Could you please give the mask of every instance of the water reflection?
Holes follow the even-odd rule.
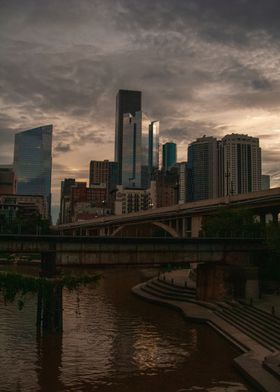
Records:
[[[186,323],[176,311],[149,304],[131,294],[130,288],[142,279],[146,280],[145,271],[129,270],[106,270],[104,274],[104,278],[97,287],[86,287],[76,292],[63,291],[63,334],[46,334],[40,336],[36,334],[36,298],[32,298],[20,313],[13,304],[6,307],[0,304],[0,342],[1,346],[0,357],[1,370],[0,377],[1,392],[28,391],[70,391],[127,392],[159,391],[163,392],[180,391],[238,392],[250,390],[232,368],[232,359],[238,353],[207,326]]]
[[[39,390],[43,392],[47,392],[52,391],[52,392],[61,391],[65,390],[65,386],[61,380],[62,364],[62,348],[63,342],[61,334],[44,334],[46,335],[37,334],[37,361],[35,365],[37,373],[37,379]]]

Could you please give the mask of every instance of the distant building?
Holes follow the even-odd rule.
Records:
[[[12,195],[16,193],[16,179],[14,170],[12,165],[0,165],[0,195],[3,194],[12,194]]]
[[[191,201],[216,198],[219,196],[219,168],[220,144],[216,138],[203,136],[204,137],[198,139],[189,145],[188,150],[188,200]]]
[[[20,212],[21,217],[27,217],[37,214],[43,219],[48,219],[48,207],[44,196],[40,195],[9,195],[0,195],[0,216],[3,216],[5,218],[6,222],[10,223],[16,218],[18,213]]]
[[[90,187],[96,185],[105,184],[107,189],[106,202],[106,206],[112,208],[113,198],[114,193],[112,192],[116,189],[118,181],[118,166],[117,162],[112,162],[108,160],[100,161],[93,160],[90,162],[90,166],[89,181]]]
[[[234,195],[257,191],[261,190],[261,150],[259,146],[259,139],[257,138],[242,134],[232,134],[224,136],[221,142],[223,154],[222,169],[224,176],[222,180],[224,181],[224,195]]]
[[[262,175],[261,178],[261,188],[262,190],[266,190],[270,189],[270,175]]]
[[[133,117],[138,112],[142,110],[142,95],[140,91],[124,90],[119,90],[119,91],[116,97],[116,106],[115,129],[115,160],[118,164],[118,184],[122,184],[123,162],[123,150],[124,152],[123,143],[125,137],[123,133],[123,123],[124,115],[130,113]]]
[[[90,186],[103,183],[107,184],[108,183],[109,175],[109,160],[105,160],[101,161],[91,160],[90,163],[89,180],[89,184]]]
[[[181,163],[177,163],[176,166],[178,168],[179,176],[179,193],[178,202],[179,204],[183,204],[187,202],[187,197],[188,171],[187,162],[179,162]]]
[[[156,181],[156,204],[157,208],[170,206],[178,204],[179,194],[179,172],[177,167],[173,167],[168,171],[166,172],[162,170],[157,172]]]
[[[159,121],[152,121],[149,125],[149,133],[148,154],[148,161],[149,177],[149,181],[155,179],[155,176],[159,168],[159,133],[160,125]]]
[[[17,181],[17,186],[16,193],[20,195],[42,195],[47,199],[49,215],[50,218],[51,198],[51,183],[52,161],[52,125],[47,125],[15,134],[14,157],[14,168]]]
[[[153,208],[156,208],[156,186],[154,181],[151,181],[150,187],[149,189],[135,188],[126,188],[121,185],[118,185],[117,190],[115,203],[115,207],[114,211],[115,215],[120,215],[135,212],[137,212]]]
[[[58,223],[61,224],[69,223],[72,221],[71,202],[71,191],[72,187],[80,187],[84,188],[87,186],[86,182],[77,182],[75,179],[71,178],[66,178],[68,179],[64,179],[61,183],[60,204],[60,209]]]
[[[168,171],[176,164],[177,160],[177,148],[176,144],[172,142],[168,142],[168,143],[163,144],[162,149],[162,170],[167,171]]]
[[[213,137],[203,137],[190,144],[188,150],[188,200],[200,200],[240,194],[257,191],[261,189],[261,150],[259,146],[259,139],[241,134],[231,134],[225,136],[219,141]]]
[[[101,184],[88,187],[71,187],[71,197],[70,201],[71,209],[71,221],[74,222],[74,221],[91,219],[96,217],[111,213],[111,209],[108,208],[106,204],[107,189],[106,184]]]
[[[139,188],[148,188],[151,180],[158,167],[159,130],[159,122],[155,121],[151,122],[149,118],[141,111],[137,111],[134,116],[129,113],[124,114],[123,119],[122,165],[122,186],[130,188],[134,187]]]

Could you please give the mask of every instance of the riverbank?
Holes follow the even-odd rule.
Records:
[[[242,354],[234,359],[234,364],[247,380],[259,391],[274,392],[280,392],[280,374],[279,370],[280,358],[278,340],[278,336],[270,340],[261,335],[261,331],[255,323],[253,316],[248,320],[249,326],[248,330],[243,326],[240,320],[240,316],[236,316],[236,320],[229,314],[231,307],[238,307],[238,304],[210,304],[195,300],[195,298],[192,294],[193,287],[189,287],[191,282],[187,277],[185,269],[177,271],[166,273],[160,277],[138,285],[132,289],[133,293],[151,302],[159,303],[179,310],[186,319],[208,324],[241,350]],[[267,313],[261,312],[265,314],[257,315],[256,320],[267,318],[268,325],[273,324],[272,316]],[[256,312],[260,312],[259,308],[263,306],[260,300]],[[276,317],[275,323],[279,322]],[[250,319],[252,324],[250,329]],[[269,305],[265,307],[268,309]]]

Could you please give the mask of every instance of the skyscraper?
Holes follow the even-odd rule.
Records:
[[[47,200],[50,217],[51,197],[51,182],[52,160],[52,125],[47,125],[15,134],[14,157],[14,168],[17,180],[17,194],[28,195],[43,195]]]
[[[104,201],[106,202],[106,206],[108,207],[113,205],[113,201],[114,197],[113,193],[116,189],[118,184],[118,166],[117,162],[112,162],[108,160],[101,161],[91,160],[90,163],[90,168],[89,183],[90,187],[94,187],[102,185],[106,187],[106,197]]]
[[[141,91],[123,90],[119,90],[119,91],[116,97],[116,107],[115,130],[115,160],[118,164],[119,175],[118,176],[118,183],[122,184],[123,159],[123,138],[124,140],[123,131],[123,119],[124,115],[129,113],[133,116],[135,116],[136,112],[142,110],[141,103]]]
[[[231,134],[226,136],[222,139],[223,161],[222,160],[224,176],[223,180],[224,182],[224,195],[232,195],[246,193],[261,190],[261,150],[259,146],[259,139],[257,138],[241,134]]]
[[[158,168],[158,150],[159,128],[159,122],[157,121],[151,122],[149,118],[141,111],[137,111],[134,116],[129,113],[123,115],[123,137],[122,160],[122,185],[126,187],[149,188],[153,172]]]
[[[172,142],[167,142],[169,143],[165,143],[162,148],[162,167],[163,171],[168,171],[176,164],[177,158],[177,148],[176,144]]]
[[[159,129],[160,125],[159,121],[152,121],[149,126],[149,153],[148,157],[149,173],[150,178],[155,179],[155,175],[157,171],[159,168]]]
[[[188,200],[192,201],[215,198],[219,196],[219,143],[216,138],[203,136],[204,137],[198,139],[189,145],[188,150]]]

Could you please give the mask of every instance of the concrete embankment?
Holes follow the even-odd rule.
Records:
[[[182,270],[164,274],[158,278],[152,279],[145,283],[137,285],[132,289],[133,293],[151,302],[158,303],[175,308],[180,311],[185,318],[192,321],[206,323],[217,331],[241,350],[241,355],[234,359],[235,365],[243,375],[254,387],[257,391],[276,392],[280,392],[280,357],[279,353],[280,347],[280,319],[245,304],[241,304],[237,302],[226,303],[209,303],[196,300],[195,290],[193,286],[186,281],[186,271]]]

